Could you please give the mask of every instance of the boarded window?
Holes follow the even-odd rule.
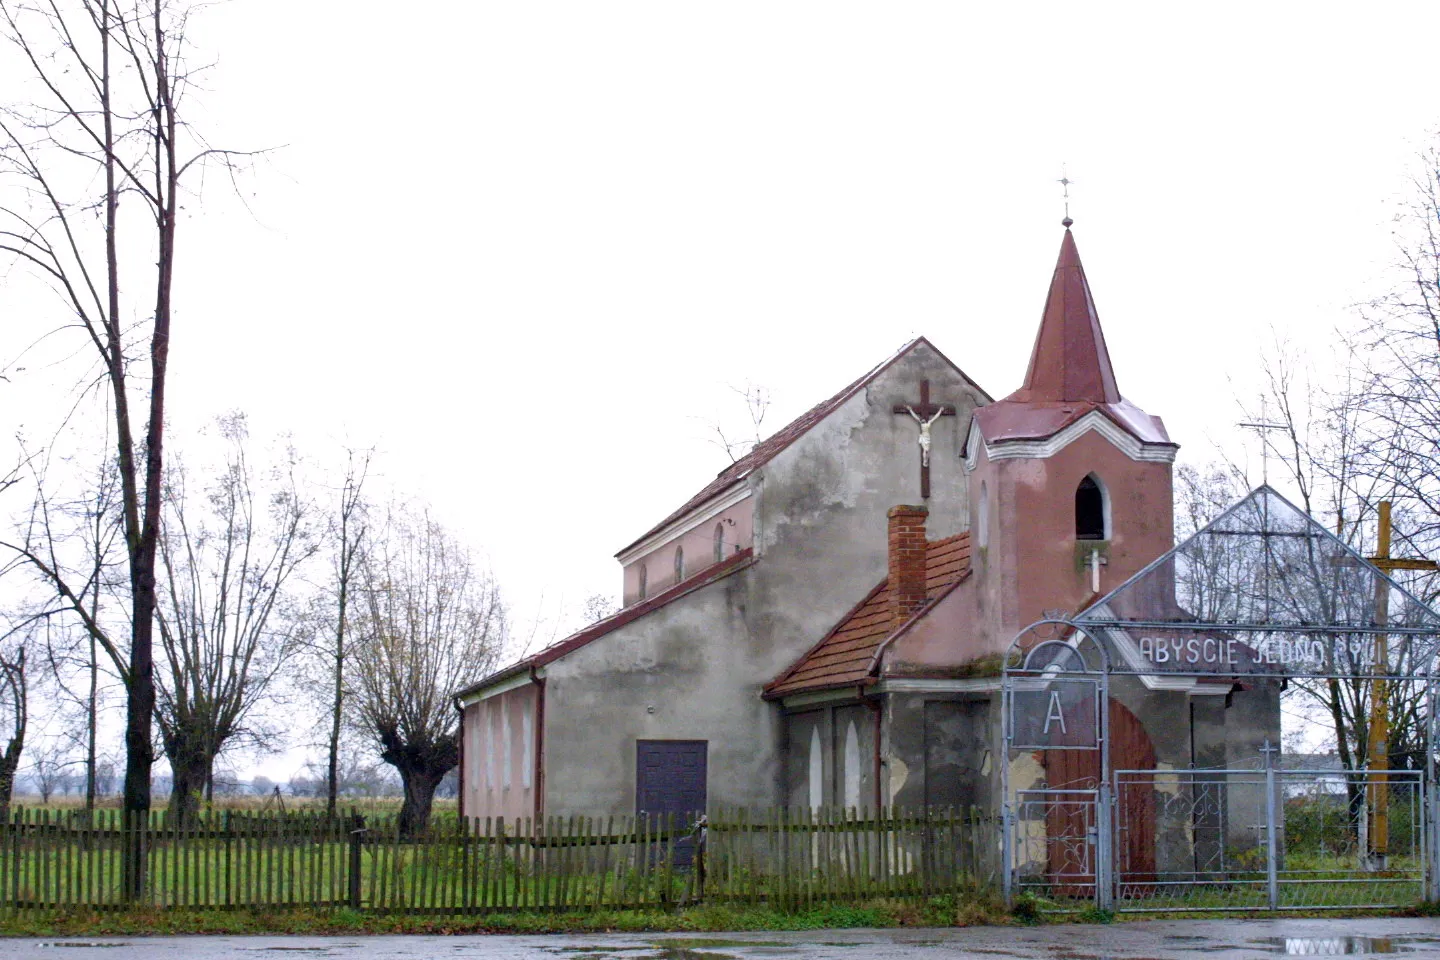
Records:
[[[638,574],[638,599],[643,600],[647,597],[648,577],[648,572],[646,564],[642,563],[639,567]]]
[[[724,559],[724,523],[717,523],[714,532],[714,561],[718,563]]]
[[[988,487],[983,480],[981,483],[974,526],[976,531],[978,546],[983,549],[988,547],[989,503]]]
[[[1075,494],[1076,540],[1107,540],[1104,491],[1092,475],[1088,475],[1080,482]]]
[[[675,583],[681,582],[684,578],[684,561],[683,548],[677,545],[674,556],[674,577]]]
[[[532,788],[533,754],[533,745],[534,737],[532,713],[531,705],[527,702],[522,709],[522,786],[527,789]]]
[[[497,740],[495,733],[495,717],[494,710],[488,707],[485,710],[485,781],[487,789],[492,789],[496,786],[495,755]]]
[[[498,706],[501,711],[502,759],[501,778],[502,788],[508,790],[511,784],[512,750],[512,737],[509,711],[503,698],[499,698]]]
[[[857,809],[860,805],[860,788],[861,764],[857,729],[855,723],[852,721],[847,724],[844,749],[844,807]]]
[[[809,750],[808,786],[809,804],[811,808],[818,808],[824,804],[823,763],[823,752],[818,721],[812,728]]]

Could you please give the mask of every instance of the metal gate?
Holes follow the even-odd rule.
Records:
[[[1115,909],[1122,911],[1318,910],[1405,906],[1424,899],[1431,854],[1428,791],[1421,771],[1394,771],[1383,774],[1329,770],[1280,770],[1268,764],[1252,769],[1160,771],[1124,770],[1114,772],[1115,818]],[[1373,855],[1376,800],[1383,804],[1388,835],[1383,858]],[[1154,860],[1137,864],[1129,854],[1145,843],[1153,844]]]
[[[1102,807],[1099,790],[1067,789],[1053,790],[1019,790],[1011,828],[1012,872],[1017,892],[1029,893],[1051,901],[1095,902],[1102,886]]]

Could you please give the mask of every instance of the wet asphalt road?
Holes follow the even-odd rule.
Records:
[[[814,958],[818,960],[932,960],[936,958],[1022,958],[1033,960],[1185,960],[1303,956],[1380,956],[1395,954],[1440,956],[1440,919],[1382,919],[1157,921],[1120,923],[1107,926],[1061,925],[1030,928],[998,927],[957,929],[849,930],[792,933],[539,936],[209,937],[30,939],[0,940],[0,957],[10,960],[86,960],[268,960],[322,958],[345,960],[419,960],[423,958],[514,960],[740,960],[747,958]]]

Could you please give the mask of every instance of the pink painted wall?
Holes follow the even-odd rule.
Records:
[[[537,712],[537,686],[527,684],[465,707],[462,727],[464,814],[470,817],[504,816],[509,819],[534,815],[540,741]]]
[[[647,596],[653,596],[675,585],[674,557],[677,545],[683,550],[685,578],[689,578],[715,563],[715,532],[718,525],[723,525],[724,532],[723,549],[727,557],[753,544],[753,497],[730,507],[713,518],[641,556],[623,568],[623,602],[626,607],[639,601],[639,572],[642,562],[648,569]]]
[[[910,667],[943,668],[1006,650],[1019,631],[1052,610],[1075,614],[1091,597],[1091,572],[1076,562],[1077,543],[1087,550],[1090,542],[1075,540],[1074,492],[1082,479],[1092,473],[1102,482],[1109,499],[1110,527],[1107,564],[1100,572],[1100,592],[1105,594],[1174,545],[1171,464],[1134,461],[1092,430],[1047,459],[988,460],[983,449],[970,483],[972,514],[972,575],[892,647],[886,658],[886,674],[901,675]],[[989,491],[988,546],[980,548],[978,534],[981,481]]]

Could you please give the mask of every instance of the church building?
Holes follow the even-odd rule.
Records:
[[[462,713],[461,805],[467,817],[694,812],[712,806],[793,807],[1000,803],[1000,663],[1019,632],[1048,615],[1072,616],[1172,547],[1172,466],[1177,450],[1161,421],[1121,396],[1083,265],[1067,221],[1028,368],[1020,387],[996,401],[926,338],[916,339],[761,443],[617,554],[624,575],[622,610],[456,693]],[[1273,702],[1249,707],[1224,684],[1135,683],[1118,690],[1110,719],[1117,745],[1135,764],[1179,768],[1203,761],[1206,748],[1252,753],[1263,737],[1279,738]],[[1195,738],[1189,717],[1210,716],[1208,740]],[[1225,713],[1252,713],[1227,731]]]

